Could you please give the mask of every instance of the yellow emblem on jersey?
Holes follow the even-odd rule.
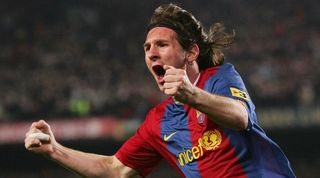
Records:
[[[222,138],[222,137],[219,131],[215,129],[214,130],[210,130],[205,132],[202,137],[201,139],[201,143],[202,147],[203,147],[207,150],[214,150],[221,144]]]
[[[247,93],[236,88],[231,87],[230,89],[232,96],[240,98],[247,100],[249,100],[249,95]]]
[[[189,149],[185,149],[177,155],[178,163],[179,161],[180,166],[185,166],[185,165],[190,163],[201,158],[204,154],[204,150],[211,151],[215,150],[222,142],[222,137],[220,132],[216,129],[212,130],[209,130],[204,133],[199,139],[198,137],[198,145],[194,145],[193,147]]]

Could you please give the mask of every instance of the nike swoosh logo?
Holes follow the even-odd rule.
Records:
[[[169,135],[168,136],[164,135],[164,141],[168,141],[171,137],[177,133],[177,132],[178,131],[174,132]]]

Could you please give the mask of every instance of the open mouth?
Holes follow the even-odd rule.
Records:
[[[163,77],[165,75],[165,71],[163,67],[164,66],[158,65],[156,65],[152,67],[153,70],[158,77]]]

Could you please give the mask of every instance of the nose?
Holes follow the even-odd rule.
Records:
[[[155,61],[158,59],[159,59],[160,55],[159,57],[159,52],[156,46],[152,45],[151,45],[149,50],[147,52],[147,56],[150,60]]]

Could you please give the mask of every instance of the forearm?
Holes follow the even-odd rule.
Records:
[[[194,108],[204,113],[214,122],[224,127],[229,128],[235,130],[242,130],[246,128],[248,124],[248,114],[244,106],[238,101],[230,98],[209,93],[199,88],[195,87],[191,95],[193,95],[189,101],[189,105]]]
[[[84,177],[88,177],[92,178],[97,177],[120,177],[117,174],[116,169],[113,169],[114,165],[113,164],[113,159],[115,159],[111,156],[104,156],[95,154],[87,153],[86,153],[68,148],[65,147],[59,144],[58,144],[53,148],[53,152],[49,155],[49,158],[55,161],[61,165]]]
[[[137,172],[133,169],[126,166],[121,162],[114,156],[107,156],[95,154],[87,153],[75,150],[65,147],[61,145],[56,141],[52,131],[51,130],[50,125],[43,120],[32,123],[32,124],[29,130],[26,134],[26,137],[24,141],[26,149],[35,153],[41,154],[80,175],[84,177],[97,178],[101,177],[105,178],[110,177],[127,178],[136,176]]]

